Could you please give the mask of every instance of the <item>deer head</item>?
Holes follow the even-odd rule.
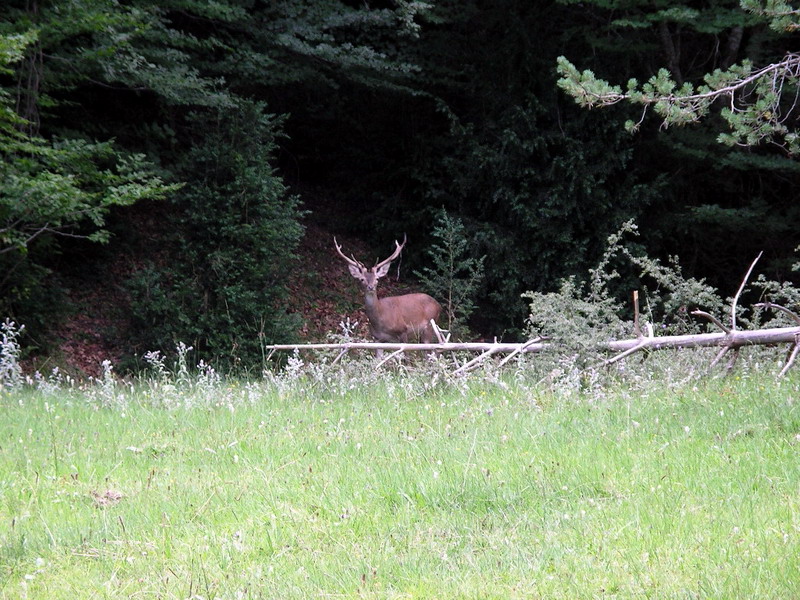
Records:
[[[438,318],[441,308],[438,302],[429,295],[419,293],[388,297],[379,299],[377,295],[378,280],[387,274],[393,261],[401,254],[406,242],[405,234],[403,244],[395,242],[395,250],[389,257],[371,267],[367,267],[353,256],[349,257],[345,255],[334,237],[334,243],[337,253],[345,260],[352,276],[359,281],[365,294],[365,307],[373,337],[378,341],[387,342],[396,342],[421,341],[427,343],[434,341],[434,333],[430,321]]]

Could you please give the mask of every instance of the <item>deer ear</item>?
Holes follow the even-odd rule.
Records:
[[[349,270],[352,276],[357,279],[361,281],[365,281],[365,276],[361,269],[353,265],[349,265]]]
[[[385,276],[388,272],[391,266],[391,263],[386,263],[388,264],[383,265],[377,269],[375,273],[377,279]]]

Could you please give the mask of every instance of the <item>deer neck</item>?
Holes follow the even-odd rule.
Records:
[[[365,311],[370,321],[374,323],[380,321],[380,302],[376,291],[367,291],[365,294]]]

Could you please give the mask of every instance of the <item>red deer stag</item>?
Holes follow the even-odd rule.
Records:
[[[376,297],[378,280],[387,274],[392,262],[399,256],[406,242],[405,235],[402,245],[395,240],[396,248],[391,256],[369,268],[354,258],[345,256],[334,236],[334,244],[339,255],[347,262],[351,275],[359,281],[365,294],[365,306],[370,325],[371,333],[377,342],[400,342],[419,341],[425,343],[435,342],[434,332],[430,321],[438,318],[441,308],[438,302],[427,294],[417,293],[381,298]]]

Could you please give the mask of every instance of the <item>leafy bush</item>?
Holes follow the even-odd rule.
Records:
[[[796,313],[800,304],[800,291],[790,283],[772,281],[761,275],[753,284],[741,285],[737,295],[724,301],[717,291],[704,281],[683,276],[676,256],[666,265],[645,255],[634,253],[624,242],[625,234],[637,234],[637,227],[631,222],[626,222],[617,233],[609,237],[607,250],[597,267],[591,270],[589,279],[585,282],[572,278],[563,281],[557,292],[545,293],[529,292],[523,295],[530,300],[529,336],[547,336],[551,341],[550,363],[555,372],[582,380],[600,377],[591,365],[602,365],[606,356],[598,348],[604,342],[634,337],[633,311],[613,291],[612,282],[621,278],[619,271],[611,265],[620,259],[626,259],[628,266],[633,268],[644,299],[644,309],[640,317],[640,327],[659,335],[695,334],[710,330],[719,331],[718,327],[690,314],[697,307],[729,324],[731,310],[735,309],[737,328],[757,327],[762,325],[764,310],[748,302],[745,307],[738,294],[751,287],[758,291],[762,299],[779,304]],[[648,368],[670,379],[672,373],[685,373],[691,376],[706,372],[712,356],[720,350],[716,348],[700,351],[673,351],[656,359],[647,358]],[[774,349],[754,348],[749,351],[751,363],[757,365],[776,365]],[[781,310],[771,314],[767,323],[771,326],[797,325]]]
[[[473,240],[492,267],[486,271],[484,297],[480,298],[482,329],[516,334],[525,316],[524,306],[518,299],[524,290],[547,291],[559,279],[584,273],[602,252],[605,239],[623,221],[639,215],[659,197],[659,185],[642,184],[632,167],[633,152],[625,148],[626,142],[610,122],[578,115],[566,131],[551,129],[545,121],[541,106],[531,99],[528,103],[506,108],[502,115],[481,130],[472,125],[454,124],[451,130],[452,146],[431,169],[432,184],[426,188],[429,199],[445,205],[450,214],[476,224]],[[587,143],[588,132],[605,140],[604,146]]]
[[[633,252],[624,243],[625,234],[636,235],[636,225],[630,221],[622,225],[618,232],[609,236],[607,249],[598,265],[590,270],[588,283],[572,277],[563,281],[558,291],[549,293],[529,292],[522,295],[530,301],[529,334],[546,336],[583,356],[594,356],[598,343],[633,336],[632,309],[621,301],[612,289],[612,284],[622,276],[612,265],[622,257],[634,268],[643,292],[645,310],[642,318],[661,333],[697,333],[705,326],[699,321],[689,316],[688,307],[701,307],[707,311],[720,313],[724,303],[715,289],[703,281],[684,277],[675,258],[666,266],[659,261]]]
[[[191,183],[175,198],[174,234],[162,265],[151,263],[129,282],[134,297],[133,315],[136,346],[142,350],[169,349],[184,340],[205,360],[228,358],[230,363],[251,366],[260,359],[262,345],[290,338],[297,322],[286,310],[286,281],[302,231],[298,219],[301,214],[298,199],[288,194],[285,185],[269,166],[281,122],[265,112],[262,104],[242,101],[236,110],[194,114],[190,120],[199,136],[182,168],[182,176]]]

